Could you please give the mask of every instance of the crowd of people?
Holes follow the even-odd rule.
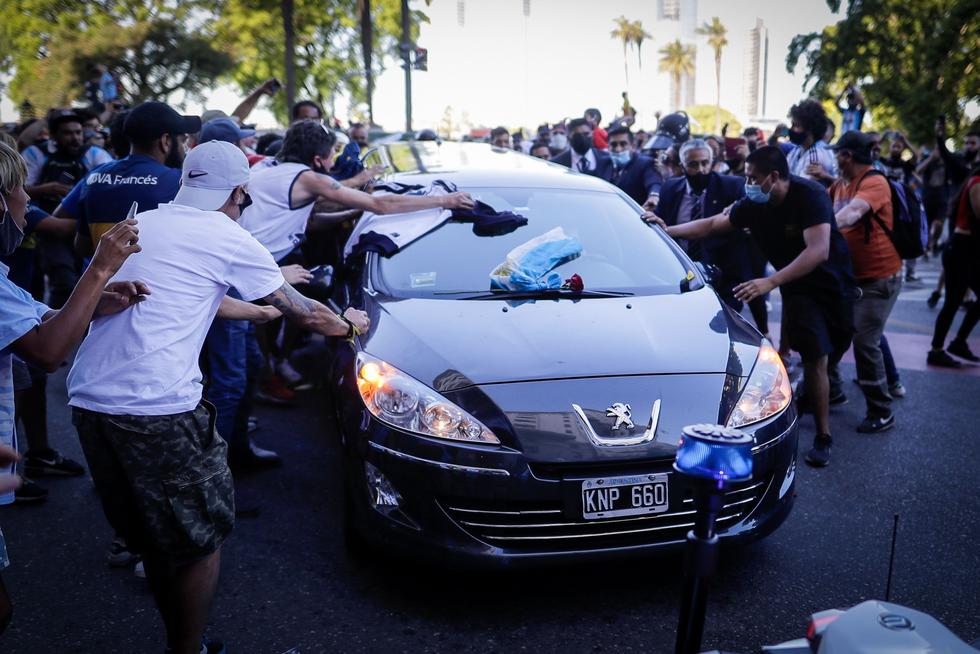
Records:
[[[257,444],[253,401],[290,405],[297,391],[317,379],[300,361],[324,337],[353,337],[371,327],[363,311],[332,306],[322,276],[341,263],[337,231],[351,228],[361,212],[386,214],[438,208],[473,208],[465,191],[425,196],[370,193],[382,169],[361,164],[371,134],[365,124],[327,122],[319,104],[304,99],[291,107],[288,129],[260,134],[246,120],[261,98],[278,92],[279,82],[269,79],[228,114],[217,109],[186,117],[160,101],[125,108],[102,72],[92,80],[90,108],[59,108],[0,133],[0,297],[0,465],[20,466],[24,476],[0,475],[0,503],[43,501],[48,492],[33,480],[44,475],[83,475],[87,469],[50,446],[47,429],[47,375],[71,361],[67,387],[73,422],[114,537],[106,553],[110,565],[136,565],[146,577],[166,628],[168,652],[221,652],[223,646],[203,635],[224,541],[238,516],[255,510],[235,489],[238,471],[282,465],[278,453]],[[817,434],[805,460],[818,467],[831,461],[830,406],[847,401],[837,364],[852,345],[867,412],[858,432],[882,432],[896,425],[894,401],[905,394],[883,332],[903,282],[917,282],[915,260],[897,242],[901,220],[927,224],[922,256],[943,255],[945,295],[927,362],[948,368],[979,361],[966,342],[980,315],[974,299],[951,343],[945,342],[959,306],[980,289],[980,132],[967,134],[962,152],[949,152],[942,122],[928,151],[917,149],[898,131],[863,132],[853,115],[839,139],[821,104],[807,99],[789,110],[789,123],[768,134],[749,126],[738,136],[696,134],[683,111],[662,117],[653,133],[633,130],[630,110],[604,126],[600,111],[591,107],[579,118],[539,126],[533,140],[500,126],[489,133],[490,147],[516,150],[617,185],[709,272],[720,298],[738,312],[746,305],[760,332],[776,344],[787,363],[799,352],[804,370],[800,407],[814,416]],[[779,337],[770,336],[769,294],[779,288],[782,304]],[[11,606],[0,580],[0,630],[10,618]],[[19,455],[15,436],[22,436],[27,448]],[[938,288],[928,301],[935,307],[943,292]],[[0,538],[0,570],[7,562]],[[925,220],[908,209],[923,206]]]

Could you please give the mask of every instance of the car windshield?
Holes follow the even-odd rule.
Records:
[[[491,289],[491,272],[503,262],[511,250],[558,227],[569,237],[578,240],[582,255],[553,269],[564,280],[575,274],[581,276],[586,291],[614,291],[642,295],[680,293],[682,281],[692,276],[684,262],[658,233],[643,222],[629,203],[616,194],[558,189],[471,189],[472,196],[499,211],[513,211],[527,218],[529,223],[508,234],[490,237],[476,235],[472,224],[451,220],[387,258],[378,259],[379,288],[396,297],[444,297],[451,300],[455,294],[486,292]]]

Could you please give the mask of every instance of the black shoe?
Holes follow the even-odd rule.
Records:
[[[861,433],[876,433],[885,431],[895,426],[896,421],[893,413],[885,417],[880,417],[874,418],[870,416],[866,417],[857,427],[857,431]]]
[[[824,467],[829,464],[832,441],[832,437],[828,434],[817,434],[814,439],[813,447],[805,456],[805,462],[814,467]]]
[[[829,405],[834,406],[844,405],[848,403],[848,399],[846,395],[843,391],[840,391],[836,394],[834,394],[829,397]]]
[[[46,501],[48,494],[48,490],[30,480],[25,478],[20,488],[15,490],[15,503],[27,503],[31,504]]]
[[[53,476],[79,476],[85,474],[85,468],[77,462],[64,457],[56,450],[49,448],[45,451],[36,452],[28,451],[24,456],[25,473],[34,476],[48,475]]]
[[[921,277],[917,276],[913,273],[909,274],[906,274],[905,279],[906,283],[917,283],[922,281]]]
[[[127,544],[122,537],[116,536],[113,540],[108,549],[106,558],[107,562],[110,567],[125,567],[134,565],[142,559],[140,554],[129,549]]]
[[[958,339],[954,339],[946,349],[947,352],[963,359],[973,362],[980,362],[980,357],[976,356],[970,349],[966,341]]]
[[[938,303],[941,298],[941,292],[937,291],[932,292],[927,300],[927,304],[929,308],[935,308],[938,304]]]
[[[927,356],[927,364],[933,366],[951,368],[961,368],[962,364],[958,361],[954,359],[944,350],[939,350],[937,351],[930,351]]]
[[[250,469],[261,469],[277,467],[282,465],[281,457],[274,451],[258,447],[255,443],[250,440],[248,448],[241,452],[236,452],[231,455],[229,462],[232,468],[241,470]]]
[[[205,636],[202,639],[201,649],[199,654],[226,654],[226,649],[224,645],[221,641],[211,640]],[[171,654],[172,649],[168,646],[165,650],[165,654]]]

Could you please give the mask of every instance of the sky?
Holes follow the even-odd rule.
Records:
[[[413,71],[413,128],[437,127],[449,106],[457,124],[466,116],[474,126],[530,127],[580,115],[587,106],[599,107],[605,119],[615,117],[621,106],[620,93],[626,89],[621,42],[609,36],[617,16],[640,21],[653,37],[643,43],[643,63],[640,71],[635,54],[630,52],[630,100],[638,110],[638,126],[654,127],[654,112],[669,110],[669,80],[657,71],[658,49],[674,38],[676,25],[657,21],[657,0],[530,0],[530,16],[523,16],[523,0],[465,0],[464,25],[458,23],[457,0],[433,0],[427,8],[421,0],[412,0],[412,7],[424,9],[431,21],[422,27],[418,45],[428,48],[429,71]],[[786,73],[785,56],[789,42],[797,33],[817,31],[841,18],[832,14],[824,0],[791,0],[777,5],[765,0],[679,0],[688,8],[696,6],[698,26],[717,15],[728,30],[729,44],[722,53],[721,105],[742,117],[743,59],[750,29],[760,17],[768,29],[770,51],[767,117],[783,120],[789,107],[804,96],[802,73]],[[397,61],[388,61],[388,70],[376,81],[375,118],[388,131],[404,129],[404,75]],[[714,54],[703,37],[697,37],[696,104],[714,104],[715,98]],[[197,114],[205,108],[219,108],[230,112],[241,98],[238,90],[222,85],[202,103],[186,103],[183,110]],[[275,127],[273,115],[261,105],[249,119],[263,127]],[[17,116],[8,97],[0,97],[0,119],[7,121]],[[340,119],[346,119],[346,105],[339,101],[336,107]]]

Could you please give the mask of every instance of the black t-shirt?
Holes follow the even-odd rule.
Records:
[[[811,272],[782,286],[780,291],[785,294],[807,294],[819,298],[834,299],[842,296],[850,297],[855,283],[846,242],[837,227],[829,195],[823,186],[810,180],[791,175],[789,190],[783,201],[778,207],[742,199],[732,208],[729,219],[736,228],[748,228],[768,260],[778,270],[787,266],[803,252],[806,246],[802,232],[807,228],[822,224],[829,224],[831,228],[829,258]]]
[[[899,158],[888,157],[880,160],[884,173],[889,180],[902,184],[912,184],[915,165],[913,161],[906,161]]]

